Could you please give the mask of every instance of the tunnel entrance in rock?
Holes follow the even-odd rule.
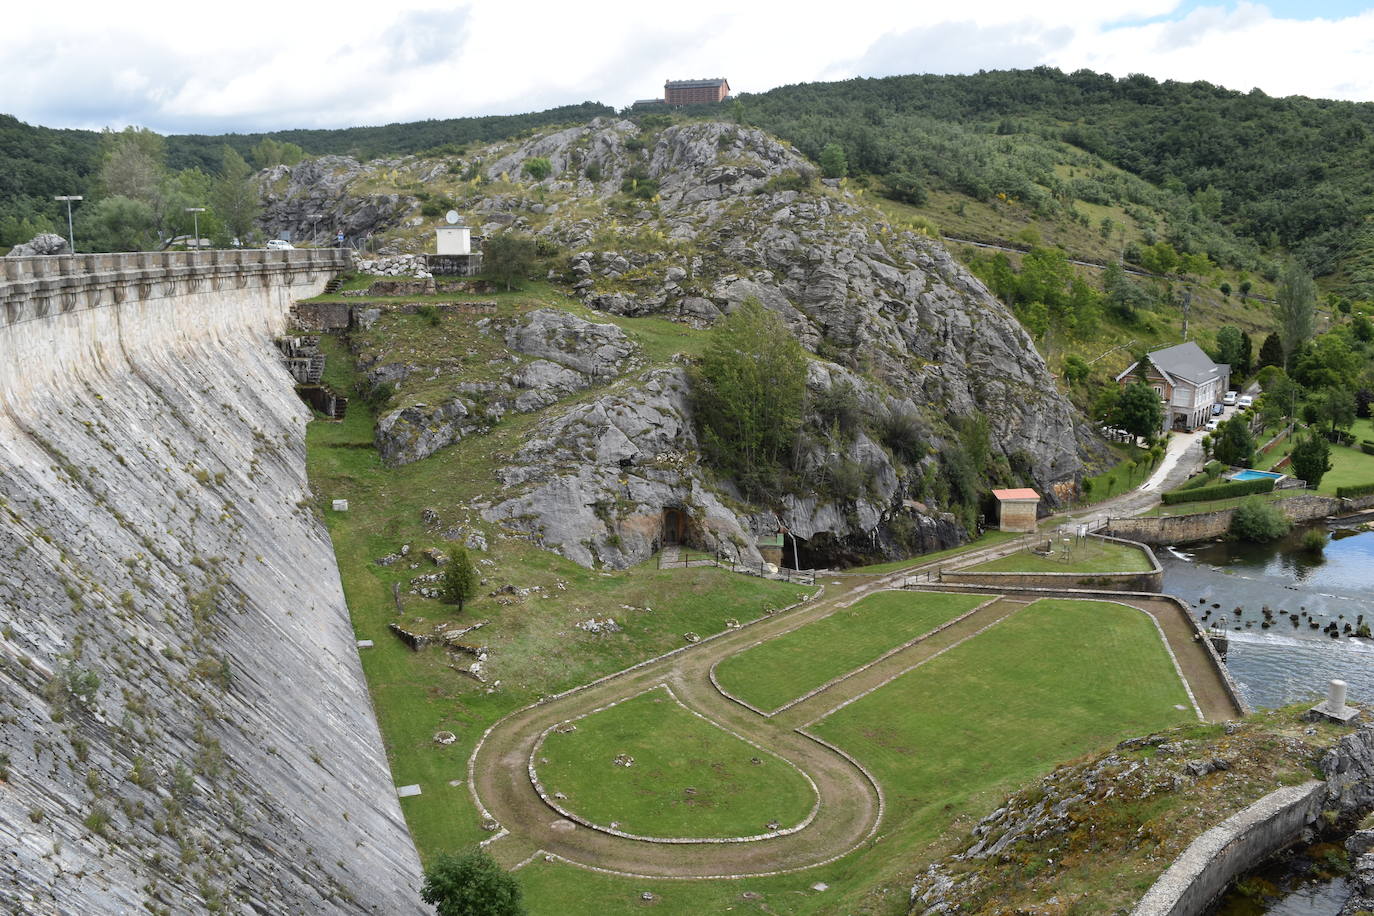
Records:
[[[662,521],[662,542],[664,546],[680,546],[687,544],[688,530],[688,518],[686,512],[680,507],[671,506],[663,508]]]

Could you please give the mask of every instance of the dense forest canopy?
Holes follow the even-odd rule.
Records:
[[[1237,92],[1203,82],[1187,83],[1037,68],[962,75],[915,75],[786,86],[681,114],[734,117],[770,130],[820,162],[826,151],[852,175],[873,176],[893,195],[916,203],[927,188],[942,188],[985,201],[996,196],[1019,200],[1038,213],[1071,210],[1074,200],[1145,207],[1167,213],[1171,243],[1181,252],[1200,252],[1239,269],[1257,269],[1261,251],[1271,262],[1290,252],[1318,275],[1338,275],[1356,295],[1374,295],[1374,230],[1366,223],[1374,206],[1374,104],[1265,96],[1261,91]],[[467,144],[502,139],[531,129],[614,113],[608,106],[587,102],[530,114],[437,120],[373,127],[166,138],[166,168],[217,173],[228,145],[255,166],[264,165],[251,154],[267,139],[311,155],[339,153],[364,159],[429,151],[455,152]],[[33,127],[0,115],[0,244],[12,243],[27,230],[56,223],[52,194],[92,192],[102,156],[99,133]],[[1056,172],[1054,148],[1067,144],[1120,168],[1116,176],[1069,176]]]

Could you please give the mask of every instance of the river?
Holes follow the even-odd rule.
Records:
[[[1164,573],[1164,591],[1184,600],[1204,626],[1221,626],[1230,636],[1227,664],[1248,703],[1255,708],[1268,708],[1311,699],[1314,703],[1324,695],[1327,682],[1335,677],[1348,681],[1351,703],[1374,705],[1374,640],[1343,634],[1346,626],[1356,633],[1363,622],[1374,628],[1374,530],[1364,530],[1352,521],[1301,527],[1279,542],[1266,545],[1219,542],[1157,551]],[[1301,548],[1301,538],[1307,530],[1321,531],[1328,539],[1320,555]],[[1324,629],[1333,622],[1343,633],[1334,640]],[[1263,610],[1266,606],[1273,612],[1268,628]]]

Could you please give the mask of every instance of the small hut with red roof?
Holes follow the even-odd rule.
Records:
[[[1037,524],[1037,513],[1040,494],[1032,488],[994,489],[993,494],[998,503],[1000,531],[1035,532]]]

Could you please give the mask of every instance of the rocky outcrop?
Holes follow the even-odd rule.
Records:
[[[568,411],[524,445],[498,473],[505,492],[515,493],[483,508],[483,518],[525,536],[584,565],[628,566],[649,556],[660,545],[665,508],[682,512],[697,544],[757,563],[761,559],[753,545],[755,537],[704,481],[695,453],[696,441],[690,418],[686,379],[681,369],[653,370],[622,394],[609,394]]]
[[[818,408],[792,461],[798,479],[825,485],[799,486],[769,507],[743,507],[734,518],[746,539],[784,526],[804,542],[795,558],[804,565],[830,565],[951,546],[965,539],[977,513],[966,491],[958,516],[951,514],[949,455],[964,448],[961,436],[985,417],[986,462],[972,471],[994,485],[1035,485],[1051,508],[1073,493],[1085,459],[1104,448],[1069,404],[1016,318],[933,239],[886,222],[839,182],[819,180],[814,166],[790,147],[754,128],[699,121],[648,132],[625,120],[602,119],[480,151],[473,156],[488,184],[471,186],[459,207],[487,233],[515,229],[534,233],[544,248],[571,252],[554,272],[591,309],[618,316],[658,316],[704,329],[752,298],[778,315],[815,358],[809,385],[813,395],[825,396],[836,379],[858,394],[867,421],[836,436]],[[384,438],[407,441],[384,446],[390,461],[412,460],[475,430],[472,418],[529,410],[551,411],[541,431],[563,428],[555,405],[574,392],[621,377],[616,396],[628,403],[656,403],[658,396],[622,379],[636,364],[618,340],[570,346],[566,325],[583,321],[555,309],[541,309],[528,325],[513,329],[494,318],[487,326],[512,349],[512,366],[495,382],[482,381],[478,398],[469,397],[456,375],[453,390],[469,418],[448,404],[391,420]],[[613,532],[585,506],[620,499],[619,480],[591,474],[579,483],[590,491],[564,490],[563,522],[556,526],[552,489],[529,512],[544,542],[577,554],[632,562],[643,554],[611,544]],[[385,166],[413,182],[452,173],[440,162],[409,158]],[[739,497],[728,482],[694,468],[690,480],[718,491],[724,505]],[[895,447],[880,428],[895,416],[914,431],[915,443]],[[536,183],[523,169],[532,158],[548,159],[550,174]],[[694,441],[678,450],[695,455]],[[406,371],[379,365],[372,372]]]
[[[45,256],[67,254],[71,253],[67,240],[61,236],[53,233],[45,233],[36,236],[28,242],[14,246],[8,253],[7,257]]]
[[[367,167],[348,157],[330,155],[306,160],[294,166],[279,165],[260,173],[257,180],[263,208],[258,222],[268,236],[307,240],[331,237],[341,229],[349,240],[364,239],[379,231],[396,226],[418,207],[418,200],[410,195],[361,193],[354,189],[354,179],[379,168],[396,167],[401,164],[393,160],[379,160],[368,163]]]

